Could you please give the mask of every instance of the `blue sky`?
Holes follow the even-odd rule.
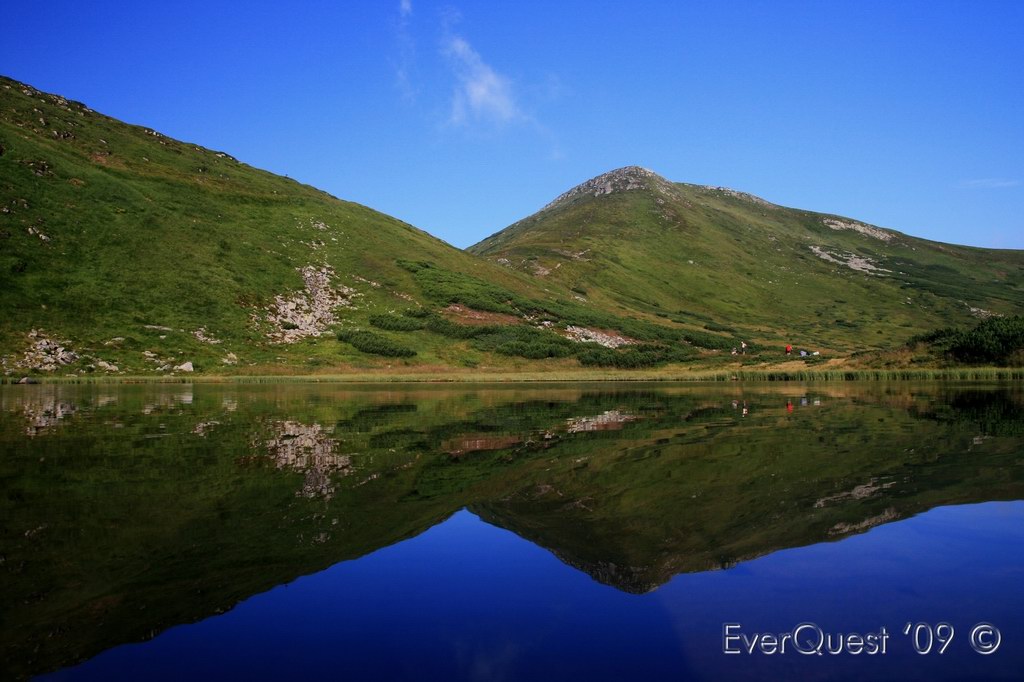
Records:
[[[1004,248],[1024,248],[1024,1],[701,2],[513,2],[400,0],[312,2],[92,2],[14,3],[5,8],[0,73],[82,102],[109,115],[235,155],[239,159],[389,213],[462,248],[535,211],[561,192],[590,177],[623,165],[645,165],[671,180],[733,187],[791,206],[841,214],[935,240]]]

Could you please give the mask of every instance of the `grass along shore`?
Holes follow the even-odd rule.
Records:
[[[540,372],[449,372],[445,374],[381,372],[334,374],[250,375],[194,375],[128,376],[102,375],[72,376],[28,376],[28,383],[41,384],[195,384],[338,383],[504,383],[617,382],[705,382],[872,381],[1024,381],[1024,367],[962,367],[958,368],[903,369],[775,369],[660,371],[596,371],[592,370]],[[0,385],[18,385],[22,377],[2,377]]]

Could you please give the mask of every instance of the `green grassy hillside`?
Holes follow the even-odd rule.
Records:
[[[152,130],[119,122],[78,103],[0,78],[0,364],[8,376],[19,376],[41,366],[43,373],[166,373],[187,362],[201,372],[308,372],[327,368],[382,367],[394,361],[336,340],[337,329],[369,327],[369,317],[414,307],[437,311],[452,302],[488,294],[500,303],[513,297],[541,301],[553,297],[527,278],[469,255],[394,218],[242,163],[225,153],[174,140]],[[469,343],[425,331],[401,342],[416,349],[416,356],[402,362],[426,367],[459,365]],[[407,263],[427,264],[446,281],[420,275]]]
[[[1018,313],[1024,308],[1024,252],[982,249],[931,242],[841,217],[782,207],[734,190],[669,182],[644,168],[628,167],[599,176],[567,192],[542,210],[471,247],[470,251],[548,283],[565,285],[593,305],[756,339],[769,344],[791,343],[800,347],[846,352],[891,346],[925,330],[973,323],[980,317]]]
[[[0,77],[0,380],[15,381],[27,375],[160,376],[170,374],[414,374],[418,376],[573,372],[591,368],[628,371],[671,365],[733,370],[785,361],[778,348],[787,342],[824,352],[805,361],[810,366],[853,351],[899,346],[916,333],[965,324],[978,315],[1018,312],[1024,299],[1024,259],[1020,252],[999,252],[930,243],[838,218],[782,208],[736,192],[669,183],[646,170],[630,168],[601,176],[565,194],[544,210],[464,252],[389,216],[239,162],[227,154],[171,139],[153,130],[119,122],[79,104]],[[746,357],[729,358],[743,340],[751,346]]]

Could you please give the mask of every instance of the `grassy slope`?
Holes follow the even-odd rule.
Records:
[[[925,329],[964,322],[969,304],[1003,313],[1021,305],[1021,254],[950,247],[900,237],[898,247],[822,227],[820,215],[762,205],[718,191],[652,180],[659,192],[630,192],[564,202],[489,239],[474,249],[490,258],[476,258],[398,220],[241,163],[228,156],[102,116],[85,106],[0,78],[0,360],[2,373],[15,380],[27,371],[17,366],[30,342],[28,330],[39,329],[83,356],[54,374],[84,374],[101,360],[119,366],[115,376],[164,374],[157,367],[191,361],[200,373],[265,375],[380,373],[453,376],[481,372],[488,376],[593,372],[579,363],[594,344],[573,344],[528,326],[473,339],[427,330],[373,329],[372,316],[422,306],[436,313],[452,302],[509,315],[498,323],[550,320],[557,331],[571,324],[616,332],[653,344],[665,352],[653,365],[688,359],[704,369],[730,371],[782,360],[774,347],[785,340],[840,352],[891,345]],[[337,323],[322,336],[290,344],[269,343],[266,314],[276,295],[291,296],[303,289],[301,267],[331,265],[336,286],[354,289],[353,307],[336,310]],[[883,266],[909,274],[875,278],[820,260],[806,247],[819,244],[876,258]],[[338,329],[369,329],[386,343],[416,351],[414,357],[380,357],[334,339]],[[741,338],[763,342],[771,353],[737,359],[701,348],[728,348]],[[199,328],[223,343],[210,345],[193,336]],[[521,267],[502,267],[488,261],[505,256]],[[545,278],[532,275],[534,262],[552,270]],[[239,357],[236,366],[221,363],[230,352]],[[616,372],[645,366],[625,363]],[[590,249],[576,259],[564,254]],[[689,371],[689,361],[674,369]]]
[[[736,192],[668,182],[656,177],[645,180],[646,188],[594,197],[586,194],[562,201],[486,239],[469,250],[494,260],[505,259],[514,268],[536,273],[538,265],[551,272],[542,279],[576,288],[595,303],[714,329],[729,328],[749,338],[841,351],[886,347],[902,342],[915,333],[943,326],[971,324],[970,306],[1008,315],[1024,307],[1024,252],[991,250],[940,244],[893,232],[889,242],[850,230],[833,230],[822,220],[836,217],[776,206]],[[856,254],[887,270],[869,274],[820,259],[809,247],[822,247],[833,253]]]
[[[394,218],[243,164],[228,156],[111,119],[79,104],[0,78],[0,327],[0,354],[13,364],[25,350],[28,330],[37,328],[82,354],[114,363],[130,374],[152,372],[155,366],[142,355],[145,350],[178,363],[191,359],[199,370],[226,370],[220,360],[231,351],[242,360],[232,371],[310,371],[319,368],[375,367],[390,363],[332,340],[308,340],[292,345],[266,343],[267,326],[252,323],[279,294],[287,296],[303,288],[300,267],[328,264],[337,272],[334,282],[357,290],[356,308],[339,310],[339,325],[365,326],[368,315],[428,303],[413,275],[395,262],[400,259],[426,260],[448,271],[482,279],[512,293],[542,299],[549,296],[527,278],[473,257]],[[411,341],[419,352],[412,365],[455,365],[466,345],[435,335],[421,334]],[[191,334],[201,327],[223,344],[203,344]],[[67,367],[66,371],[83,371],[85,361]],[[146,325],[167,326],[172,330],[146,329]],[[104,345],[114,337],[125,337],[123,342]]]

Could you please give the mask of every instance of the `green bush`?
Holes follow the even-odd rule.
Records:
[[[439,315],[436,315],[429,318],[425,325],[427,330],[449,338],[460,339],[470,339],[475,338],[494,333],[502,328],[494,325],[464,325],[456,323]]]
[[[348,343],[357,349],[365,353],[391,357],[411,357],[416,355],[416,351],[398,344],[387,337],[373,332],[356,330],[343,330],[338,332],[337,337],[340,341]]]
[[[1000,364],[1006,363],[1012,355],[1024,348],[1024,316],[1016,316],[1005,318],[991,318],[982,322],[973,329],[951,335],[947,351],[954,359],[964,362],[984,362]]]
[[[644,344],[621,350],[605,348],[594,348],[578,351],[577,357],[581,365],[632,369],[656,366],[670,362],[681,362],[687,360],[692,356],[684,350]]]
[[[494,350],[498,353],[509,356],[515,356],[530,359],[542,359],[558,357],[566,357],[572,354],[572,349],[561,344],[541,341],[528,342],[518,341],[510,341],[499,344]]]
[[[416,308],[409,308],[402,311],[402,315],[412,318],[417,318],[421,319],[429,317],[432,313],[429,309],[420,307]]]
[[[971,330],[963,330],[952,328],[943,328],[912,337],[907,343],[911,346],[924,342],[955,361],[969,363],[1011,364],[1020,362],[1024,348],[1024,317],[1019,316],[1000,318],[990,318],[980,323]]]
[[[387,314],[371,315],[369,321],[372,326],[385,330],[396,331],[416,331],[424,328],[425,324],[422,320],[415,317],[410,317]]]

